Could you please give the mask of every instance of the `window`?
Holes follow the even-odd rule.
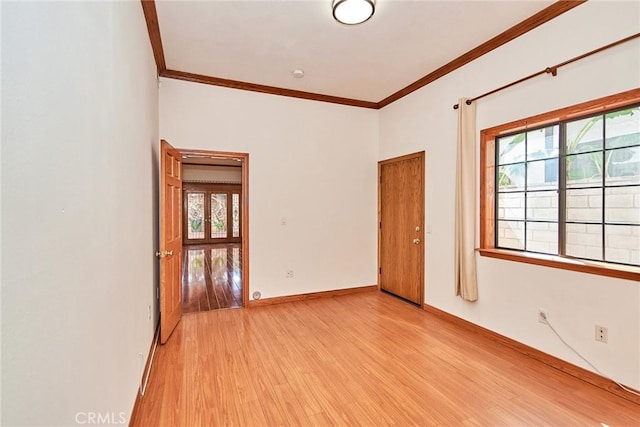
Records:
[[[605,270],[623,271],[621,277],[640,280],[640,207],[640,89],[482,131],[481,154],[481,254],[562,267],[568,265],[573,269],[601,273]]]

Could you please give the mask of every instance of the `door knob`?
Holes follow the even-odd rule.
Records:
[[[420,243],[420,239],[416,238],[414,239],[413,240],[413,244],[418,244]]]
[[[155,255],[159,258],[163,258],[164,257],[173,255],[173,251],[172,250],[170,251],[157,251]]]

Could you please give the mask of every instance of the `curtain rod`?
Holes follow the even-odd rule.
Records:
[[[586,53],[542,70],[513,82],[510,83],[466,101],[466,105],[471,105],[472,102],[493,94],[543,74],[550,74],[556,77],[558,68],[559,68],[600,52],[640,37],[640,33],[635,34]],[[459,105],[455,104],[452,109],[458,109]]]

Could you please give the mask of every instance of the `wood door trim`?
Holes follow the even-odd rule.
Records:
[[[202,183],[184,182],[183,180],[183,189],[190,191],[235,191],[242,192],[242,184],[222,183]]]
[[[421,152],[417,152],[400,156],[383,160],[379,161],[378,163],[380,166],[398,162],[412,159],[422,157],[424,158],[425,151],[419,151]]]
[[[419,281],[420,293],[420,299],[419,304],[421,307],[424,303],[425,293],[424,275],[425,261],[424,232],[426,175],[425,164],[425,151],[422,151],[383,160],[378,162],[378,176],[377,180],[378,184],[378,228],[378,241],[377,256],[378,260],[377,267],[377,284],[378,290],[382,290],[380,282],[380,273],[382,264],[381,253],[381,244],[382,240],[381,231],[382,199],[381,183],[382,175],[382,167],[389,164],[410,160],[417,158],[420,159],[423,179],[419,197],[421,206],[421,221],[423,229],[422,237],[423,239],[423,249],[420,253],[420,277]]]
[[[248,307],[249,301],[249,226],[249,153],[216,151],[196,149],[189,149],[177,148],[181,155],[189,155],[210,156],[218,158],[241,159],[241,168],[242,178],[240,195],[241,205],[240,215],[241,225],[242,276],[242,301],[243,307]]]

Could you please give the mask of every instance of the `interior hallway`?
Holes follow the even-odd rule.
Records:
[[[183,270],[182,277],[183,313],[188,313],[236,307],[242,307],[242,278],[241,245],[236,243],[197,246],[191,245],[183,247]]]

